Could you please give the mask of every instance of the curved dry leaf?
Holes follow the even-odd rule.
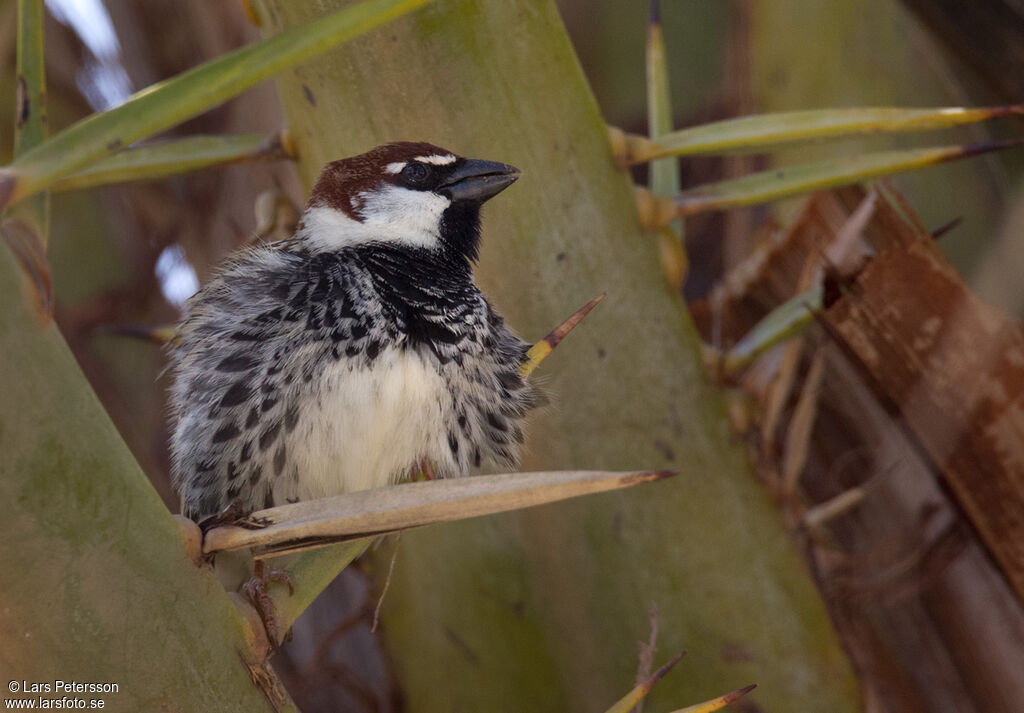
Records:
[[[583,495],[608,491],[663,479],[677,474],[671,471],[556,471],[550,472],[517,473],[415,482],[290,504],[254,512],[244,524],[214,528],[206,533],[204,554],[252,548],[257,555],[282,554],[432,524],[525,508]]]

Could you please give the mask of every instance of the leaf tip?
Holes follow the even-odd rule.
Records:
[[[737,698],[742,696],[758,687],[755,682],[754,684],[750,684],[740,689],[735,692]]]
[[[623,475],[621,481],[623,485],[627,486],[660,481],[679,475],[681,471],[667,470],[652,470],[648,471],[642,471]]]
[[[723,707],[732,703],[744,696],[757,687],[757,684],[750,684],[741,688],[725,694],[717,699],[718,707]]]
[[[1024,115],[1024,104],[1011,104],[1013,105],[1008,105],[993,107],[990,110],[989,115],[991,118],[995,118]]]
[[[698,704],[686,707],[675,712],[676,713],[711,713],[724,707],[735,701],[756,688],[756,684],[752,684]]]
[[[603,292],[585,304],[543,338],[531,347],[525,356],[522,368],[522,376],[528,376],[594,308],[598,304],[604,299],[607,293]]]
[[[960,215],[943,225],[933,230],[930,234],[933,240],[937,240],[952,230],[958,227],[964,221],[964,216]]]
[[[958,153],[950,156],[949,159],[970,157],[1024,145],[1024,138],[1017,138],[1013,139],[985,142],[978,144],[963,146]]]
[[[548,334],[544,339],[552,349],[556,348],[564,339],[606,296],[608,292],[602,292],[577,310],[568,318]]]
[[[671,659],[661,666],[658,670],[654,672],[649,680],[652,684],[662,678],[686,655],[686,651],[684,650],[674,655]]]

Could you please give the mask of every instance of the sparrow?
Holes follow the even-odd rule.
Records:
[[[428,143],[400,142],[326,164],[290,239],[241,249],[188,301],[169,356],[173,380],[170,392],[172,478],[186,516],[198,521],[240,504],[242,512],[393,484],[425,465],[438,477],[462,476],[486,462],[514,469],[522,442],[525,415],[538,404],[538,393],[520,372],[529,346],[511,331],[474,282],[473,267],[479,254],[481,205],[516,181],[520,171],[503,163],[465,158]]]

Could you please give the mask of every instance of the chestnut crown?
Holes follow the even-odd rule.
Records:
[[[475,260],[478,254],[480,205],[516,181],[520,172],[508,164],[462,157],[429,143],[401,142],[380,146],[366,153],[327,164],[314,187],[298,235],[320,249],[328,250],[366,242],[398,243]]]

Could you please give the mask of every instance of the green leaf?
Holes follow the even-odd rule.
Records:
[[[774,309],[760,321],[731,349],[724,355],[723,370],[726,374],[732,374],[750,364],[756,357],[777,344],[801,333],[813,320],[814,310],[821,310],[824,290],[821,284],[788,300]]]
[[[17,0],[17,45],[16,58],[17,88],[16,117],[14,141],[14,154],[20,155],[44,141],[47,124],[45,97],[44,41],[43,20],[44,12],[42,0]]]
[[[971,146],[942,147],[869,153],[858,156],[768,170],[739,178],[705,185],[681,192],[675,199],[680,215],[687,216],[703,212],[761,203],[822,189],[855,183],[872,178],[899,173],[1019,145],[1021,141],[1004,141]]]
[[[294,587],[291,592],[284,584],[270,587],[268,593],[273,604],[275,621],[278,630],[282,635],[287,632],[299,617],[337,576],[342,570],[363,553],[376,538],[369,537],[302,552],[290,560],[285,566]],[[276,568],[274,560],[270,559],[271,566]]]
[[[522,168],[524,178],[488,208],[478,276],[490,298],[519,333],[540,336],[563,317],[565,310],[607,289],[609,296],[543,366],[556,405],[532,419],[524,465],[528,471],[593,466],[624,470],[651,463],[680,468],[690,477],[486,518],[430,526],[404,535],[382,615],[396,679],[419,713],[460,710],[502,713],[604,710],[636,682],[636,641],[650,631],[646,610],[653,600],[664,613],[659,650],[711,652],[694,676],[666,676],[647,697],[653,713],[733,688],[737,679],[771,681],[757,702],[765,711],[816,709],[849,713],[856,708],[856,689],[808,572],[772,503],[760,491],[743,451],[721,426],[724,404],[705,378],[697,338],[677,301],[659,281],[657,244],[637,228],[635,195],[608,158],[607,133],[552,1],[548,0],[450,0],[316,61],[308,69],[318,77],[317,107],[311,111],[299,72],[284,73],[278,87],[295,140],[303,149],[296,168],[307,185],[342,146],[371,146],[398,136],[422,136],[467,155],[506,161]],[[307,22],[341,0],[259,0],[258,7],[280,29]],[[736,662],[713,654],[735,642],[770,654]],[[374,122],[337,121],[337,114],[356,103]],[[438,686],[446,680],[472,681],[470,686]],[[374,552],[381,578],[388,565]],[[472,98],[453,106],[451,96]]]
[[[579,324],[605,297],[607,293],[602,293],[584,305],[557,326],[542,339],[534,344],[526,353],[520,370],[520,372],[524,377],[529,376],[553,351],[572,330],[576,328]]]
[[[16,158],[46,140],[47,114],[44,57],[44,9],[42,0],[17,0],[17,30],[16,75],[17,96],[15,104],[16,114],[13,151]],[[35,197],[16,211],[8,211],[6,217],[18,219],[40,244],[41,254],[45,256],[49,235],[50,198],[46,192]]]
[[[740,698],[756,687],[756,684],[752,684],[707,701],[674,711],[672,713],[711,713],[720,709]]]
[[[277,136],[267,137],[260,134],[226,136],[198,136],[164,141],[125,149],[82,170],[52,183],[52,191],[70,191],[129,181],[150,180],[198,170],[214,166],[247,161],[265,161],[283,159],[289,155]]]
[[[426,4],[430,0],[368,0],[325,16],[319,20],[237,50],[138,92],[124,104],[108,111],[87,117],[15,159],[12,164],[0,172],[0,206],[15,202],[52,184],[55,180],[71,173],[138,140],[175,125],[220,104],[285,68],[298,63]]]
[[[668,67],[660,16],[660,0],[651,0],[646,55],[646,70],[648,130],[651,140],[673,131],[673,112]],[[686,275],[688,262],[683,243],[684,223],[681,219],[673,219],[668,225],[660,227],[657,231],[661,264],[666,283],[673,292],[678,293],[682,290]],[[653,195],[663,197],[675,196],[680,190],[679,159],[674,156],[652,161],[650,169],[650,190]]]
[[[622,698],[605,711],[605,713],[630,713],[644,698],[658,681],[666,675],[685,654],[685,652],[680,652],[657,670],[645,681],[639,684],[632,689]]]
[[[902,133],[944,129],[994,118],[1024,115],[1024,104],[998,107],[976,108],[855,108],[785,112],[751,116],[710,123],[647,139],[637,136],[628,137],[629,162],[636,164],[671,156],[761,151],[779,146],[869,133]]]
[[[652,140],[657,140],[673,130],[673,116],[671,94],[664,41],[660,21],[660,3],[656,0],[652,0],[651,5],[646,54],[646,76],[647,88],[648,132]],[[651,189],[656,195],[673,196],[680,190],[677,159],[665,159],[656,161],[651,165]]]

